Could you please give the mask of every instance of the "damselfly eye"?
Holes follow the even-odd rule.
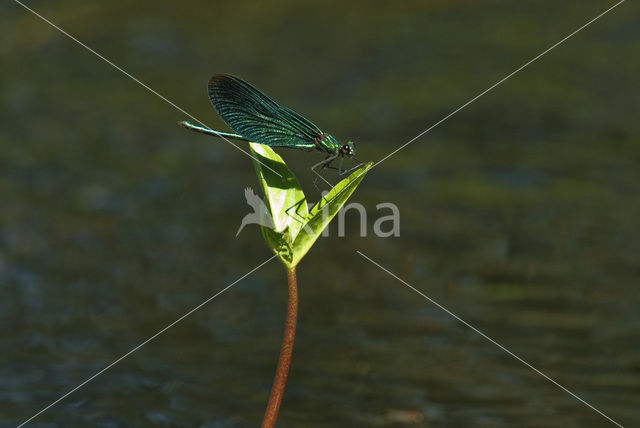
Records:
[[[342,150],[347,153],[350,153],[351,151],[351,149],[349,145],[345,144],[344,146],[343,144]]]

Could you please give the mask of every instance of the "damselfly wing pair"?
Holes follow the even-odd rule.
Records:
[[[181,125],[191,130],[221,138],[245,141],[276,147],[316,150],[326,153],[326,159],[312,166],[312,171],[325,180],[315,169],[330,167],[331,163],[338,158],[351,157],[355,156],[355,144],[350,141],[342,145],[330,134],[322,131],[312,122],[292,110],[280,105],[264,93],[247,82],[235,76],[224,74],[213,75],[208,84],[208,94],[213,107],[223,120],[235,133],[218,131],[186,121],[180,122]],[[338,169],[342,175],[358,167],[343,172],[341,165]]]

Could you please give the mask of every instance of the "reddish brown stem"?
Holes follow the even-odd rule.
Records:
[[[287,270],[288,290],[288,301],[284,335],[274,381],[262,424],[262,428],[273,428],[275,426],[285,387],[290,366],[296,327],[298,303],[298,297],[297,282],[295,266]]]

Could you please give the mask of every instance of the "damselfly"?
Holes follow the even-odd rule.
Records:
[[[355,153],[355,144],[350,141],[342,145],[330,134],[322,131],[313,123],[299,114],[277,103],[261,91],[242,79],[228,74],[219,74],[212,77],[208,84],[208,92],[211,103],[221,118],[235,133],[218,131],[186,121],[180,122],[182,126],[195,131],[221,138],[248,141],[273,147],[281,147],[314,150],[318,150],[327,154],[326,158],[311,168],[314,172],[317,167],[328,167],[335,158],[353,157]]]

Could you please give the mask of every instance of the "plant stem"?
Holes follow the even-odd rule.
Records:
[[[262,424],[262,428],[274,428],[276,422],[286,383],[289,370],[294,342],[297,318],[298,298],[297,281],[295,267],[287,268],[288,292],[288,301],[284,335],[274,381]]]

